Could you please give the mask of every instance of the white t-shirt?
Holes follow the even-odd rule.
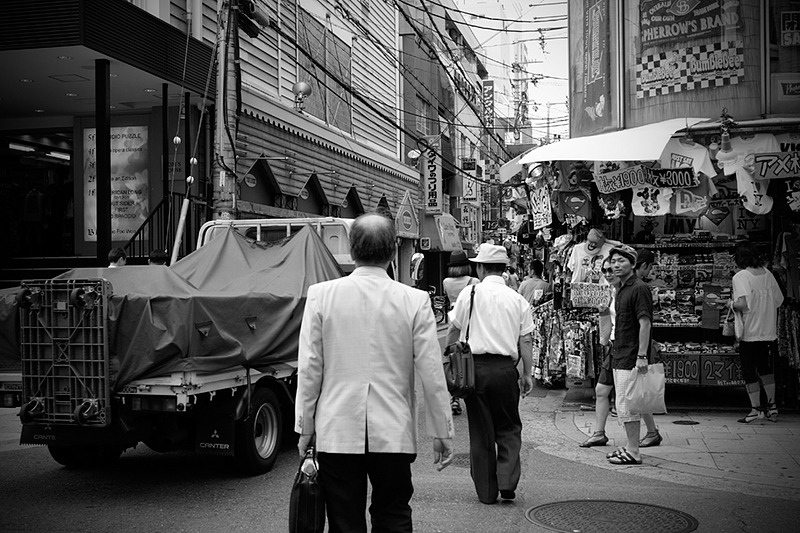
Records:
[[[461,276],[459,277],[448,277],[443,280],[443,289],[448,298],[451,310],[453,308],[460,292],[469,285],[480,283],[478,279],[470,276]]]
[[[599,283],[603,277],[600,270],[603,262],[613,248],[612,244],[606,242],[598,249],[593,253],[588,252],[588,243],[584,242],[573,247],[570,257],[567,263],[567,268],[572,272],[571,283],[584,282]]]
[[[707,148],[697,143],[686,144],[678,139],[670,139],[661,155],[660,162],[662,168],[693,168],[696,174],[702,173],[709,177],[715,176],[716,172],[711,161]]]
[[[780,145],[773,134],[757,134],[746,138],[738,137],[731,138],[731,145],[738,155],[737,161],[732,165],[736,175],[738,193],[745,198],[743,204],[747,210],[757,214],[766,214],[772,209],[773,199],[766,194],[768,182],[753,179],[755,167],[754,158],[756,154],[780,152]]]
[[[742,335],[740,340],[752,342],[759,341],[774,341],[777,337],[777,311],[784,299],[779,286],[772,273],[765,269],[762,274],[754,274],[745,269],[735,274],[732,280],[733,294],[733,302],[737,301],[740,297],[744,296],[748,307],[747,311],[740,313],[735,313],[735,319],[741,327]]]

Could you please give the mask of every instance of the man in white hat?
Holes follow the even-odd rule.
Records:
[[[476,391],[465,399],[467,410],[470,439],[470,470],[479,500],[486,504],[495,504],[499,494],[502,499],[513,500],[520,477],[521,422],[519,412],[520,393],[524,397],[532,390],[532,340],[533,322],[529,302],[505,284],[502,274],[509,261],[506,249],[502,246],[485,243],[480,245],[478,256],[469,260],[475,263],[480,282],[474,293],[474,307],[470,316],[471,291],[465,290],[460,293],[451,314],[447,342],[465,341],[469,331],[468,342],[474,355]],[[518,374],[517,363],[521,357],[523,364],[522,376]]]

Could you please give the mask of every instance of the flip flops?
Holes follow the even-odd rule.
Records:
[[[609,458],[608,460],[611,464],[620,465],[641,465],[643,460],[637,459],[630,454],[625,448],[619,449],[617,454]]]
[[[596,446],[603,446],[607,444],[609,440],[604,432],[594,432],[590,438],[583,442],[578,445],[581,447],[586,448]]]

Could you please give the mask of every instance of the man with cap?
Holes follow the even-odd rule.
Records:
[[[616,397],[616,405],[619,422],[623,424],[628,444],[607,456],[610,463],[621,465],[637,465],[642,463],[639,447],[641,419],[640,415],[629,413],[625,399],[625,392],[633,372],[647,373],[653,307],[651,290],[636,274],[634,268],[638,261],[638,253],[629,246],[619,245],[611,249],[609,256],[614,273],[620,278],[620,287],[617,292],[615,305],[616,315],[614,345],[612,349],[612,365],[615,386],[619,392]]]
[[[519,413],[520,393],[524,398],[532,389],[532,343],[533,319],[528,301],[505,284],[502,274],[509,261],[506,248],[484,242],[479,248],[478,256],[469,260],[475,263],[480,282],[475,288],[473,311],[470,317],[471,289],[461,292],[451,313],[447,342],[466,341],[466,331],[469,331],[469,344],[474,355],[476,391],[466,399],[470,441],[470,471],[479,500],[486,504],[494,504],[499,496],[505,500],[514,500],[521,471],[520,453],[522,424]],[[517,363],[521,357],[523,363],[522,376],[518,374]]]

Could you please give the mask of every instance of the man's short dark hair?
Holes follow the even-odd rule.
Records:
[[[121,259],[127,259],[127,255],[123,248],[118,247],[111,250],[108,255],[108,259],[109,263],[115,263]]]
[[[536,259],[531,262],[531,268],[534,274],[537,276],[541,277],[544,271],[544,266],[543,264],[540,260]]]
[[[350,252],[353,259],[358,262],[367,265],[381,265],[394,259],[396,251],[396,234],[394,222],[388,218],[381,215],[372,213],[359,216],[355,221],[350,231]]]
[[[149,261],[151,264],[162,265],[166,265],[169,258],[166,252],[159,250],[152,250],[149,255]]]

